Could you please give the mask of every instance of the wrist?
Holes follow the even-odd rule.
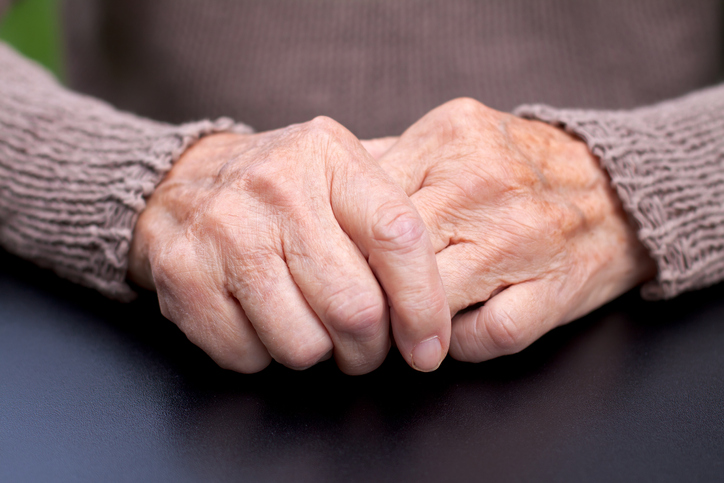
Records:
[[[141,287],[150,290],[154,290],[155,286],[149,260],[149,245],[147,241],[147,233],[145,221],[148,213],[145,209],[139,216],[134,230],[128,257],[128,264],[127,279],[132,282]]]
[[[513,132],[527,156],[548,161],[539,164],[542,176],[550,182],[559,184],[568,201],[575,206],[585,221],[587,235],[581,238],[586,255],[581,258],[593,260],[593,276],[591,280],[604,300],[600,300],[598,304],[609,301],[636,286],[654,278],[657,272],[657,267],[648,250],[639,239],[636,223],[626,212],[607,171],[583,139],[558,127],[537,120],[525,120],[523,124],[517,125]]]
[[[163,218],[158,219],[163,213],[164,198],[174,198],[163,194],[173,190],[174,183],[184,185],[190,182],[200,181],[213,174],[214,170],[218,171],[217,160],[222,161],[228,159],[233,154],[229,153],[230,146],[239,146],[239,140],[247,138],[251,135],[224,132],[205,136],[185,150],[175,163],[171,170],[159,184],[147,200],[145,209],[140,213],[135,225],[128,257],[127,279],[141,287],[151,290],[155,289],[149,254],[153,243],[154,233],[163,226]]]

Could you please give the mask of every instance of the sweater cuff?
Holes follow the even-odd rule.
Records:
[[[516,115],[539,120],[561,127],[581,138],[607,171],[626,211],[637,224],[639,238],[658,265],[657,279],[642,286],[642,297],[650,299],[671,298],[682,292],[710,285],[724,279],[724,86],[717,86],[690,94],[679,99],[629,111],[610,111],[557,109],[543,105],[524,105],[515,110]]]
[[[146,199],[184,151],[202,136],[223,131],[251,132],[250,128],[225,118],[175,126],[152,121],[118,111],[104,102],[68,91],[38,66],[20,57],[6,46],[0,44],[0,181],[0,243],[6,250],[50,268],[63,277],[98,290],[107,296],[126,301],[135,295],[126,282],[128,256],[134,227],[139,214],[145,207]]]

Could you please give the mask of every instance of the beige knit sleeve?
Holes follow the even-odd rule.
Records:
[[[561,126],[583,139],[608,172],[626,210],[638,225],[639,238],[650,251],[658,266],[658,278],[642,287],[642,296],[653,299],[673,297],[682,292],[707,286],[724,279],[724,84],[693,93],[681,98],[630,111],[608,111],[557,109],[542,105],[523,105],[514,112],[524,117],[537,119]]]
[[[125,281],[132,232],[138,215],[145,208],[145,201],[178,157],[194,142],[205,134],[229,130],[242,131],[249,129],[228,119],[198,122],[177,126],[156,122],[118,111],[104,102],[74,93],[60,86],[50,74],[34,63],[23,58],[8,46],[0,42],[0,245],[8,251],[50,268],[63,277],[94,288],[111,297],[124,300],[132,299],[133,293]]]

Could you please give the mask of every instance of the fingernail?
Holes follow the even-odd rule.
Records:
[[[442,349],[441,343],[438,337],[436,336],[417,344],[412,352],[412,366],[416,369],[423,372],[428,372],[433,371],[438,368],[441,363]]]

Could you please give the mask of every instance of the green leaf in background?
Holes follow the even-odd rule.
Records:
[[[24,55],[37,61],[51,70],[58,78],[63,79],[63,70],[59,12],[58,0],[18,0],[2,19],[0,23],[0,39],[12,45]]]

